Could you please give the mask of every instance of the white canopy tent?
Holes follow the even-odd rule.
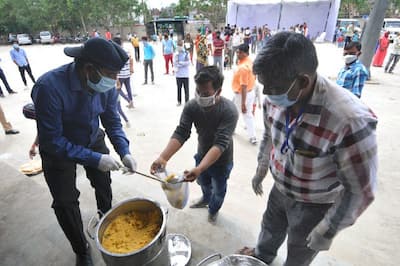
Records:
[[[271,30],[287,30],[292,26],[306,22],[309,29],[309,36],[314,39],[323,32],[326,32],[326,40],[332,41],[334,34],[337,19],[340,5],[340,0],[229,0],[228,5],[226,23],[240,27],[249,27],[251,28],[255,26],[259,27],[267,24]]]

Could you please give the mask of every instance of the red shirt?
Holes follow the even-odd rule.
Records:
[[[223,40],[219,38],[215,38],[213,42],[214,50],[214,54],[212,55],[217,56],[222,56],[222,54],[224,46],[224,42]]]
[[[112,38],[111,33],[112,32],[107,31],[105,34],[105,38],[108,40],[111,40],[111,36]]]

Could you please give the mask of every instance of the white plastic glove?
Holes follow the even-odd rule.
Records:
[[[316,251],[330,250],[329,249],[330,247],[333,239],[330,239],[323,237],[323,235],[318,232],[317,228],[314,228],[308,236],[306,240],[307,240],[307,247]]]
[[[100,159],[98,166],[98,169],[104,172],[119,170],[120,166],[120,163],[111,156],[107,154],[103,154]]]
[[[137,164],[136,162],[131,155],[132,154],[127,154],[123,157],[122,161],[124,165],[124,166],[128,168],[130,172],[134,173],[135,172],[137,168]]]
[[[263,177],[256,175],[255,175],[252,180],[252,185],[253,191],[254,191],[256,195],[261,196],[263,195],[263,189],[262,182],[264,178],[265,177]]]

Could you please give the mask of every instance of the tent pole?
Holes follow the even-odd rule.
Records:
[[[283,6],[283,0],[281,0],[280,9],[279,16],[278,20],[277,31],[279,31],[280,27],[281,18]]]
[[[330,14],[330,13],[332,6],[332,0],[330,2],[330,3],[326,19],[324,28],[324,32],[326,32],[328,22]]]
[[[235,25],[238,26],[237,23],[237,18],[239,10],[239,5],[236,5],[236,12]]]

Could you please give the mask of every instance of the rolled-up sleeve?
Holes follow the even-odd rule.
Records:
[[[109,97],[107,98],[107,102],[105,112],[100,115],[101,121],[110,140],[114,148],[122,159],[126,154],[130,153],[129,148],[129,142],[123,130],[122,131],[122,126],[119,114],[117,110],[117,104],[118,92],[114,89],[109,92]]]
[[[62,158],[67,158],[77,163],[88,166],[97,167],[101,154],[90,150],[80,145],[73,144],[63,136],[62,109],[63,104],[57,90],[56,89],[37,82],[32,91],[32,98],[35,105],[38,132],[39,138],[40,150],[57,157]]]

